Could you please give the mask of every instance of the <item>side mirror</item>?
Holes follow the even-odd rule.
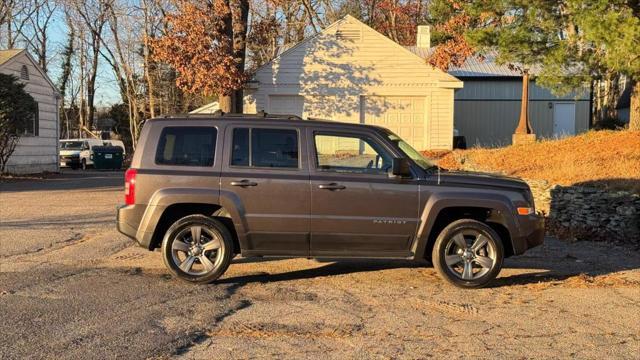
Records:
[[[410,177],[411,175],[410,167],[410,163],[408,159],[406,158],[393,158],[392,161],[391,175],[395,176],[404,177]]]

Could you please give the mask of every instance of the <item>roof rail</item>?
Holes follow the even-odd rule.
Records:
[[[296,115],[288,114],[269,114],[261,110],[254,114],[240,113],[226,113],[221,110],[217,110],[212,113],[191,113],[183,114],[165,115],[164,118],[169,118],[210,117],[221,117],[244,118],[253,118],[257,117],[270,118],[281,118],[295,120],[303,120],[302,118]]]
[[[212,113],[190,113],[184,114],[164,115],[163,118],[188,118],[207,117],[248,118],[262,117],[263,118],[279,118],[291,120],[303,120],[300,116],[289,114],[269,114],[262,110],[257,112],[256,114],[234,113],[226,113],[219,109]]]

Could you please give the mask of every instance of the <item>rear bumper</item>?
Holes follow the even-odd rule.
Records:
[[[519,255],[530,249],[538,246],[544,244],[545,226],[544,217],[537,214],[525,216],[519,218],[519,228],[518,235],[513,238],[514,255]]]
[[[147,207],[143,205],[122,205],[117,207],[116,222],[116,226],[118,231],[128,237],[136,241],[140,247],[150,249],[153,234],[153,230],[145,232],[144,229],[147,228],[141,222],[144,214]]]
[[[128,223],[126,214],[129,206],[125,205],[117,206],[116,219],[117,230],[121,233],[130,238],[134,240],[136,239],[137,228]]]

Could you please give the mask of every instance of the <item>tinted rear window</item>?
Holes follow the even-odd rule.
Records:
[[[233,133],[232,154],[231,165],[236,166],[266,167],[273,168],[298,168],[299,164],[298,157],[298,134],[296,130],[255,128],[250,129],[244,128],[236,128]]]
[[[165,127],[162,132],[159,141],[156,154],[156,163],[160,165],[201,166],[201,167],[212,166],[214,160],[217,130],[212,127]]]

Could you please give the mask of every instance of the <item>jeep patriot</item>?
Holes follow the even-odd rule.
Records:
[[[497,276],[506,257],[518,255],[544,241],[544,219],[536,213],[530,188],[523,180],[478,173],[442,171],[394,133],[382,127],[265,114],[243,115],[217,113],[206,116],[181,116],[151,119],[145,123],[130,167],[125,174],[125,203],[117,211],[117,229],[150,251],[159,247],[167,269],[180,279],[196,283],[209,283],[222,276],[235,255],[324,258],[370,258],[430,260],[443,279],[461,288],[484,287]]]

